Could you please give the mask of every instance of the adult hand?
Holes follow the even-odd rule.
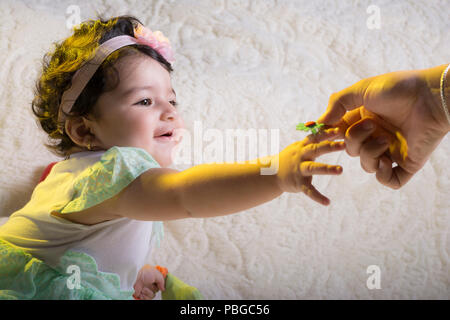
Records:
[[[327,128],[331,126],[340,128],[340,138],[344,137],[347,153],[351,156],[360,156],[361,167],[367,172],[371,173],[376,172],[376,178],[382,184],[394,189],[398,189],[406,184],[416,172],[420,170],[443,138],[450,129],[450,125],[443,110],[439,92],[439,84],[440,76],[447,65],[443,65],[432,69],[394,72],[364,79],[341,91],[331,95],[326,112],[316,122],[325,123]],[[384,144],[377,143],[377,138],[386,138],[388,142]],[[450,101],[448,90],[447,86],[446,91],[447,101]],[[365,124],[372,124],[372,128],[366,129]],[[392,169],[393,162],[398,164]]]

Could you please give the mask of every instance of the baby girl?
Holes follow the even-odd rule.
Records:
[[[344,150],[344,142],[329,142],[339,136],[338,129],[328,128],[288,146],[278,154],[243,163],[203,164],[181,171],[171,169],[173,148],[179,143],[184,123],[177,109],[176,94],[171,82],[173,55],[169,40],[159,32],[152,32],[132,16],[122,16],[107,20],[100,19],[83,23],[49,55],[37,85],[33,108],[41,126],[57,144],[45,146],[65,160],[51,164],[25,207],[11,215],[7,223],[0,227],[0,272],[9,275],[0,280],[0,296],[5,288],[20,298],[70,299],[152,299],[160,289],[163,295],[170,288],[173,298],[195,298],[201,296],[195,288],[185,284],[161,267],[145,264],[146,257],[154,242],[158,243],[162,235],[162,221],[190,218],[206,218],[236,213],[270,201],[285,192],[302,192],[318,203],[328,206],[329,200],[312,185],[312,175],[317,174],[341,175],[343,167],[313,162],[316,158],[327,153]],[[33,262],[41,271],[27,276],[22,273],[32,271],[13,271],[5,261],[14,258],[15,264]],[[261,169],[271,167],[276,161],[278,170],[270,175],[261,175]],[[67,273],[71,266],[81,267],[79,277]],[[77,291],[67,284],[71,281],[79,286]],[[46,282],[42,281],[42,270],[46,271]],[[28,282],[18,285],[25,277]]]

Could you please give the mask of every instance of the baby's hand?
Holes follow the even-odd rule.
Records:
[[[278,183],[283,192],[290,192],[292,193],[303,192],[312,199],[324,205],[328,205],[331,201],[319,192],[311,183],[313,174],[326,174],[337,175],[342,173],[342,166],[330,165],[314,162],[314,159],[324,154],[337,151],[341,151],[345,149],[345,144],[343,141],[339,142],[332,142],[325,139],[336,139],[339,135],[339,129],[331,128],[320,132],[316,134],[310,134],[304,140],[295,142],[287,147],[278,154],[279,158],[279,166],[277,174]]]
[[[134,298],[140,300],[150,300],[154,298],[156,293],[160,290],[164,291],[164,278],[162,273],[158,269],[153,266],[147,264],[142,267],[138,273],[137,278],[133,287],[135,291],[133,295]]]

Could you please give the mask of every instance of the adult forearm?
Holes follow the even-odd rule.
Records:
[[[202,164],[177,173],[177,180],[180,185],[180,200],[183,206],[189,213],[191,217],[202,218],[227,215],[245,210],[259,205],[269,201],[279,196],[283,193],[277,183],[276,174],[268,175],[261,174],[261,168],[266,168],[270,167],[270,163],[261,162],[253,163],[247,162],[242,164],[236,163]]]

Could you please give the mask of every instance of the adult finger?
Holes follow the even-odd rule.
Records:
[[[360,150],[360,160],[361,166],[366,172],[371,173],[376,172],[379,168],[380,157],[386,152],[389,147],[389,141],[385,136],[381,136],[377,138],[368,139],[368,141],[363,144]]]
[[[332,152],[344,150],[346,146],[344,141],[331,142],[329,141],[323,141],[317,144],[309,144],[303,147],[302,150],[303,153],[302,158],[307,160],[310,159],[314,159],[324,154]]]
[[[360,150],[362,145],[365,141],[376,129],[376,125],[372,119],[366,118],[355,123],[348,128],[344,139],[346,146],[346,150],[349,155],[355,157],[360,155]]]
[[[319,192],[313,185],[302,185],[301,187],[301,191],[303,192],[309,197],[313,200],[323,205],[328,205],[330,204],[330,200]]]
[[[300,165],[300,173],[304,176],[311,176],[316,174],[319,175],[336,175],[340,174],[344,171],[343,170],[342,166],[336,165],[331,165],[309,161],[303,161]]]
[[[362,106],[352,110],[345,113],[339,121],[331,126],[325,124],[324,128],[332,127],[333,128],[338,128],[339,130],[338,136],[334,139],[340,139],[344,138],[347,131],[349,127],[365,118],[376,118],[377,116],[376,114],[369,111]]]
[[[377,172],[376,175],[377,180],[382,184],[396,190],[400,188],[406,184],[410,180],[414,174],[405,170],[399,166],[392,168],[392,162],[387,156],[382,156],[380,159],[380,167]]]
[[[363,101],[364,95],[367,85],[367,79],[363,79],[349,87],[331,95],[329,99],[328,105],[325,113],[320,116],[317,122],[326,124],[331,125],[337,123],[342,116],[348,111],[352,110],[359,107],[363,105]]]
[[[343,139],[349,127],[355,123],[359,121],[364,117],[375,116],[375,114],[372,114],[363,107],[359,107],[346,113],[339,121],[331,126],[329,125],[324,125],[325,130],[321,131],[317,134],[311,134],[306,137],[309,141],[304,144],[313,143],[317,143],[324,140],[332,140]]]

